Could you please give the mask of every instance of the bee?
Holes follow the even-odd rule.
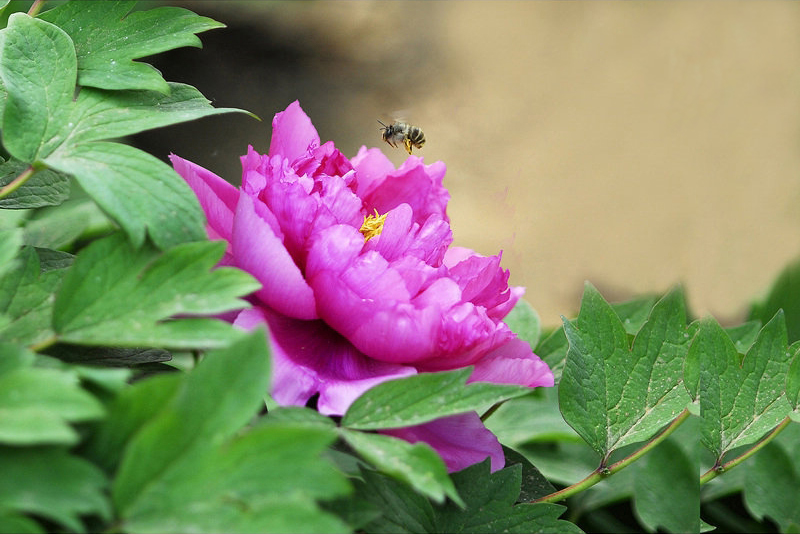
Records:
[[[420,149],[425,143],[425,136],[421,128],[402,122],[396,121],[392,124],[388,126],[379,120],[378,121],[383,127],[381,127],[383,140],[392,146],[397,147],[397,142],[402,141],[405,148],[410,155],[412,152],[412,146]]]

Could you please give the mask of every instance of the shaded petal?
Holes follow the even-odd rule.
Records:
[[[170,153],[169,158],[176,172],[184,178],[196,195],[205,214],[209,231],[209,237],[213,239],[218,237],[223,239],[230,240],[233,221],[233,215],[240,192],[234,186],[215,174],[195,164]]]
[[[500,384],[514,384],[531,387],[549,387],[554,385],[554,376],[548,365],[532,352],[530,345],[526,342],[518,338],[514,338],[486,354],[477,362],[468,382],[488,382]]]
[[[452,240],[452,233],[448,223],[436,215],[431,215],[422,226],[413,222],[413,211],[408,204],[403,203],[388,212],[381,234],[367,243],[365,250],[376,250],[387,260],[392,261],[408,256],[416,257],[433,266],[441,264],[444,254]]]
[[[291,317],[302,319],[316,319],[317,315],[314,294],[271,224],[269,211],[247,194],[241,194],[234,221],[232,240],[232,248],[237,266],[253,275],[263,286],[255,295],[263,302],[272,308]]]
[[[272,396],[280,405],[304,405],[314,395],[318,393],[317,410],[326,415],[343,415],[355,399],[373,386],[385,381],[415,374],[416,370],[412,367],[382,363],[367,357],[358,351],[345,339],[321,321],[302,321],[289,318],[264,309],[249,309],[247,314],[241,313],[235,324],[250,329],[267,322],[270,333],[270,343],[273,355],[272,384]]]
[[[384,181],[387,175],[395,171],[395,167],[380,149],[376,148],[372,148],[368,149],[364,146],[362,146],[355,157],[351,158],[350,162],[356,170],[357,176],[357,193],[359,197],[363,198]]]
[[[272,138],[270,143],[269,156],[280,155],[292,163],[302,156],[306,155],[310,150],[319,146],[320,140],[318,134],[311,121],[301,108],[298,101],[294,101],[282,112],[276,114],[272,122]]]
[[[484,425],[477,413],[471,412],[442,418],[420,425],[409,427],[379,431],[380,433],[394,436],[405,440],[411,443],[424,442],[430,445],[442,458],[447,467],[449,472],[458,471],[491,457],[491,472],[503,469],[505,462],[502,447],[497,438]]]

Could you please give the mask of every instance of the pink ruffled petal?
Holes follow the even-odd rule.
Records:
[[[240,193],[236,188],[215,174],[195,164],[170,153],[169,158],[176,172],[183,177],[195,193],[206,216],[210,239],[219,238],[230,240],[234,212]]]
[[[442,458],[447,467],[449,472],[458,471],[484,460],[490,456],[491,468],[492,472],[502,469],[505,463],[502,447],[498,440],[484,425],[477,413],[471,412],[442,418],[421,425],[389,430],[381,430],[380,433],[395,436],[411,443],[424,442],[431,446]]]
[[[303,405],[315,394],[319,393],[316,409],[326,415],[343,415],[355,399],[372,387],[384,381],[411,375],[417,373],[413,367],[383,363],[366,357],[358,351],[347,341],[321,321],[299,321],[262,309],[254,308],[240,314],[235,323],[243,328],[251,329],[260,324],[268,324],[273,358],[272,381],[272,396],[280,405]]]
[[[359,197],[363,198],[383,182],[389,174],[395,172],[395,167],[380,149],[376,148],[372,148],[368,149],[364,146],[362,146],[356,156],[349,160],[357,172],[357,193]]]
[[[288,161],[292,162],[305,155],[311,150],[319,146],[320,139],[311,121],[301,108],[298,101],[294,101],[282,112],[277,113],[272,122],[273,129],[269,152],[270,157],[280,154]]]
[[[403,203],[409,204],[413,211],[415,223],[422,225],[432,213],[447,221],[446,207],[450,197],[442,182],[446,169],[444,163],[439,162],[429,165],[424,165],[421,158],[411,155],[398,170],[388,174],[382,181],[375,183],[371,191],[362,196],[366,205],[375,208],[381,213],[387,212]]]
[[[485,355],[477,362],[468,382],[488,382],[500,384],[515,384],[530,387],[550,387],[554,385],[554,376],[548,365],[533,353],[528,343],[518,338],[514,338]]]
[[[232,247],[237,266],[251,274],[262,283],[262,287],[256,294],[259,299],[273,309],[294,318],[310,320],[318,317],[313,290],[309,287],[300,271],[267,219],[269,211],[262,207],[259,215],[253,198],[246,194],[242,194],[237,208],[233,226]]]

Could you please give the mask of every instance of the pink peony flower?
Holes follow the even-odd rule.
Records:
[[[242,311],[231,321],[245,329],[267,324],[274,359],[271,395],[280,405],[304,405],[315,394],[320,413],[341,416],[359,395],[380,382],[417,373],[475,366],[470,380],[530,386],[553,386],[552,371],[501,321],[522,295],[524,289],[508,286],[508,272],[500,269],[500,255],[487,258],[467,249],[450,247],[452,236],[446,211],[449,194],[442,184],[446,166],[441,161],[427,166],[420,157],[410,156],[398,170],[377,148],[363,148],[349,161],[331,142],[320,145],[319,135],[296,101],[274,117],[270,153],[261,156],[250,147],[243,160],[242,186],[238,189],[207,170],[172,154],[173,166],[196,193],[205,212],[209,238],[226,240],[229,244],[221,264],[236,266],[254,275],[263,285],[251,298],[254,307]],[[496,438],[484,426],[475,413],[444,418],[414,427],[385,432],[410,441],[426,441],[439,452],[452,472],[490,457],[493,471],[503,466],[503,452]]]

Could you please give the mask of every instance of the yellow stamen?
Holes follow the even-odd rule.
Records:
[[[360,231],[365,236],[365,242],[381,234],[384,222],[388,214],[388,212],[382,215],[375,209],[375,215],[365,216]]]

